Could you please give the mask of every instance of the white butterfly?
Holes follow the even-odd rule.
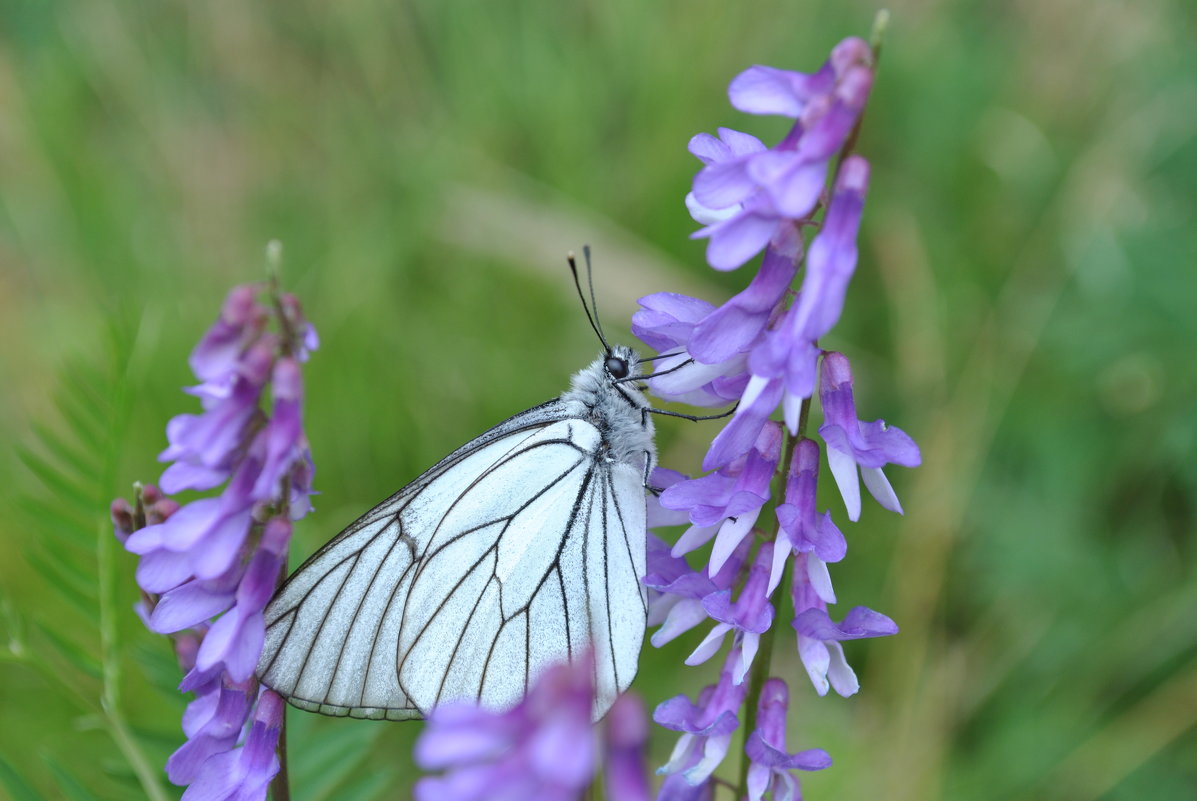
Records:
[[[627,346],[609,346],[596,324],[606,352],[572,378],[571,388],[560,397],[512,417],[458,449],[332,539],[290,576],[265,611],[265,646],[257,671],[263,683],[300,708],[330,715],[399,720],[424,716],[440,702],[467,699],[497,711],[515,705],[546,666],[593,653],[596,693],[594,717],[601,716],[634,679],[646,624],[646,481],[656,461],[650,405],[637,388],[641,359]]]

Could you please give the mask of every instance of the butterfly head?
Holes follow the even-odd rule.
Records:
[[[639,375],[639,356],[629,347],[615,344],[608,349],[604,363],[604,368],[608,376],[616,381]]]

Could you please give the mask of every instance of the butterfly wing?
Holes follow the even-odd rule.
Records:
[[[596,691],[595,714],[600,717],[634,677],[645,628],[646,598],[640,578],[645,573],[645,504],[641,473],[634,466],[602,459],[600,432],[588,423],[570,419],[551,426],[525,445],[519,457],[486,474],[444,517],[414,575],[400,634],[399,683],[414,705],[425,710],[445,700],[467,698],[499,710],[516,704],[539,673],[551,663],[582,658],[592,646]],[[536,459],[529,475],[524,473],[525,461]],[[488,511],[479,516],[475,503]]]
[[[633,677],[644,629],[644,499],[641,479],[632,466],[606,461],[597,428],[573,417],[559,399],[512,418],[459,449],[353,524],[295,571],[265,612],[266,642],[258,673],[264,682],[300,708],[335,715],[396,719],[419,717],[440,701],[469,697],[495,709],[516,703],[543,665],[577,656],[593,641],[602,712]]]

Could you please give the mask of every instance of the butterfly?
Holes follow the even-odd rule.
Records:
[[[646,625],[646,489],[656,461],[652,407],[642,393],[642,360],[631,347],[609,344],[586,302],[572,257],[570,263],[584,309],[605,350],[572,378],[571,387],[559,397],[515,415],[463,445],[361,517],[316,552],[284,582],[265,611],[265,642],[257,673],[263,683],[300,708],[329,715],[396,720],[424,717],[441,702],[467,700],[498,711],[515,706],[543,670],[554,663],[589,661],[594,674],[596,720],[634,680]]]

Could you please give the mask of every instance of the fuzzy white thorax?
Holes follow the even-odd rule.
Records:
[[[650,405],[633,380],[618,383],[605,365],[609,357],[625,360],[629,367],[628,377],[641,376],[640,359],[637,353],[627,346],[614,345],[609,354],[604,353],[572,377],[570,389],[561,398],[569,406],[572,415],[590,422],[598,428],[610,450],[609,459],[633,466],[642,471],[646,478],[656,464],[653,421],[649,412]]]

